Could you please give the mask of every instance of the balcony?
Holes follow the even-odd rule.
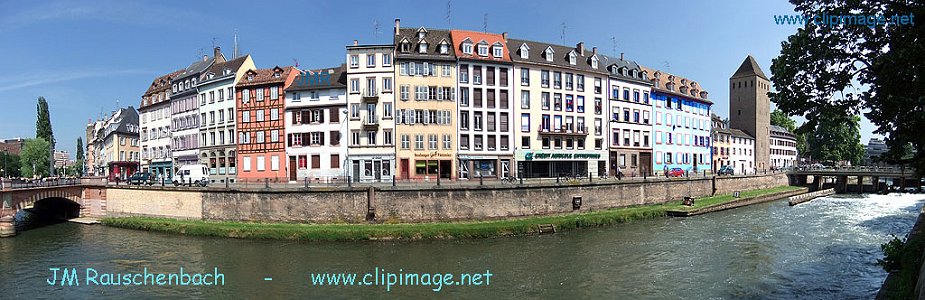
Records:
[[[370,115],[372,116],[368,116],[363,119],[363,128],[367,130],[374,130],[378,128],[379,126],[379,118],[374,115]]]
[[[580,126],[576,127],[575,125],[570,126],[566,125],[559,128],[550,128],[540,125],[538,128],[538,132],[541,134],[555,135],[578,136],[588,136],[587,126]]]
[[[364,89],[361,94],[364,102],[368,102],[373,103],[378,102],[379,94],[378,90],[374,89]]]

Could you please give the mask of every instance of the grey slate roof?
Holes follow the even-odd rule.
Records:
[[[237,72],[250,55],[247,54],[230,61],[220,62],[212,64],[209,68],[201,73],[199,84],[205,84],[209,82],[217,81],[231,77],[235,77]],[[211,73],[215,76],[210,79],[206,76]],[[231,72],[226,74],[225,70],[229,70]]]
[[[449,30],[428,28],[418,27],[420,28],[399,28],[399,34],[394,36],[395,54],[396,59],[421,59],[444,60],[455,60],[456,56]],[[440,54],[438,45],[445,41],[448,46],[448,54]],[[423,40],[428,46],[426,53],[420,53],[418,48]],[[401,52],[402,44],[405,40],[411,47],[409,52]],[[421,29],[426,31],[424,39],[420,39],[418,34]]]
[[[610,76],[623,80],[645,85],[652,85],[651,81],[648,80],[648,74],[644,75],[643,71],[635,61],[622,59],[605,55],[598,54],[601,59],[600,64],[601,66],[605,66],[608,71]],[[627,74],[625,77],[620,70],[622,68],[627,68]],[[636,77],[632,77],[632,71],[635,70],[637,75]]]
[[[597,54],[599,60],[598,69],[593,69],[590,60],[593,54],[590,47],[585,47],[584,53],[579,53],[576,47],[565,46],[533,41],[514,39],[507,39],[507,46],[513,61],[520,63],[527,63],[552,66],[557,67],[577,70],[605,75],[609,73],[606,68],[606,65],[600,62],[601,54]],[[520,49],[523,44],[527,44],[529,48],[529,56],[525,59],[520,56]],[[569,52],[574,51],[578,55],[575,66],[569,63]],[[546,48],[552,48],[553,52],[553,62],[547,61],[545,54]]]
[[[312,80],[304,80],[301,72],[296,77],[286,91],[297,91],[314,90],[325,89],[346,88],[347,84],[347,79],[346,64],[342,64],[342,65],[335,67],[310,70],[304,70],[303,73],[327,72],[331,72],[331,80],[326,84],[312,84]]]
[[[763,72],[755,59],[749,54],[731,78],[743,76],[747,76],[756,75],[768,81],[768,79]]]
[[[202,72],[208,69],[215,62],[215,58],[211,57],[206,60],[198,60],[194,62],[187,67],[184,72],[175,78],[174,81],[180,81],[189,77],[196,76]]]

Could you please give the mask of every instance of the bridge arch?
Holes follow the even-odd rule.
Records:
[[[80,212],[82,207],[79,200],[75,201],[72,199],[61,197],[49,197],[35,201],[31,207],[27,209],[30,212],[41,215],[42,218],[61,220],[65,220],[80,217]]]

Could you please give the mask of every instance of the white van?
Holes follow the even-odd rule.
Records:
[[[207,167],[202,164],[195,164],[193,165],[187,165],[181,166],[172,179],[175,186],[188,183],[192,183],[199,186],[205,187],[209,181],[209,173]]]

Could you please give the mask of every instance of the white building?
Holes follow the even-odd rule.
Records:
[[[753,174],[756,172],[755,167],[755,155],[754,151],[755,147],[755,139],[743,131],[738,129],[724,129],[729,131],[728,150],[729,164],[735,171],[735,175],[742,175]]]
[[[771,167],[777,169],[794,167],[797,163],[797,157],[796,140],[793,134],[783,127],[772,125],[770,127],[770,153]]]
[[[286,90],[285,109],[286,107],[285,119],[287,138],[286,154],[289,158],[289,181],[300,181],[306,178],[312,181],[329,182],[345,179],[344,165],[347,154],[346,138],[348,133],[347,112],[346,77],[345,65],[332,68],[305,71],[298,76]]]
[[[395,106],[394,83],[395,69],[393,61],[394,55],[394,45],[354,45],[347,47],[346,59],[348,120],[347,157],[347,173],[354,182],[368,182],[391,181],[394,173],[396,152],[395,145]]]
[[[219,48],[215,48],[216,62],[208,69],[202,72],[197,87],[198,91],[199,117],[199,162],[206,165],[210,172],[210,180],[214,183],[235,182],[236,173],[236,145],[235,140],[236,134],[235,105],[235,86],[247,70],[256,69],[249,54],[226,62]]]
[[[618,167],[625,176],[652,176],[652,141],[653,117],[652,113],[653,105],[650,101],[650,93],[652,86],[647,73],[642,71],[639,65],[634,61],[626,60],[622,57],[616,58],[603,55],[601,63],[609,70],[608,89],[608,100],[606,104],[606,108],[602,108],[599,97],[595,97],[594,108],[595,112],[605,109],[608,116],[608,141],[610,152],[609,160],[610,164],[609,175],[615,176]]]
[[[197,87],[200,74],[211,66],[216,59],[206,56],[200,61],[194,62],[189,66],[182,73],[171,80],[171,113],[172,143],[173,173],[182,165],[199,164],[199,128],[200,124],[199,107]]]
[[[142,97],[141,105],[139,109],[141,133],[140,137],[141,147],[141,170],[152,173],[156,178],[170,179],[173,173],[171,148],[172,138],[172,117],[170,101],[172,79],[184,72],[184,69],[156,78]]]

